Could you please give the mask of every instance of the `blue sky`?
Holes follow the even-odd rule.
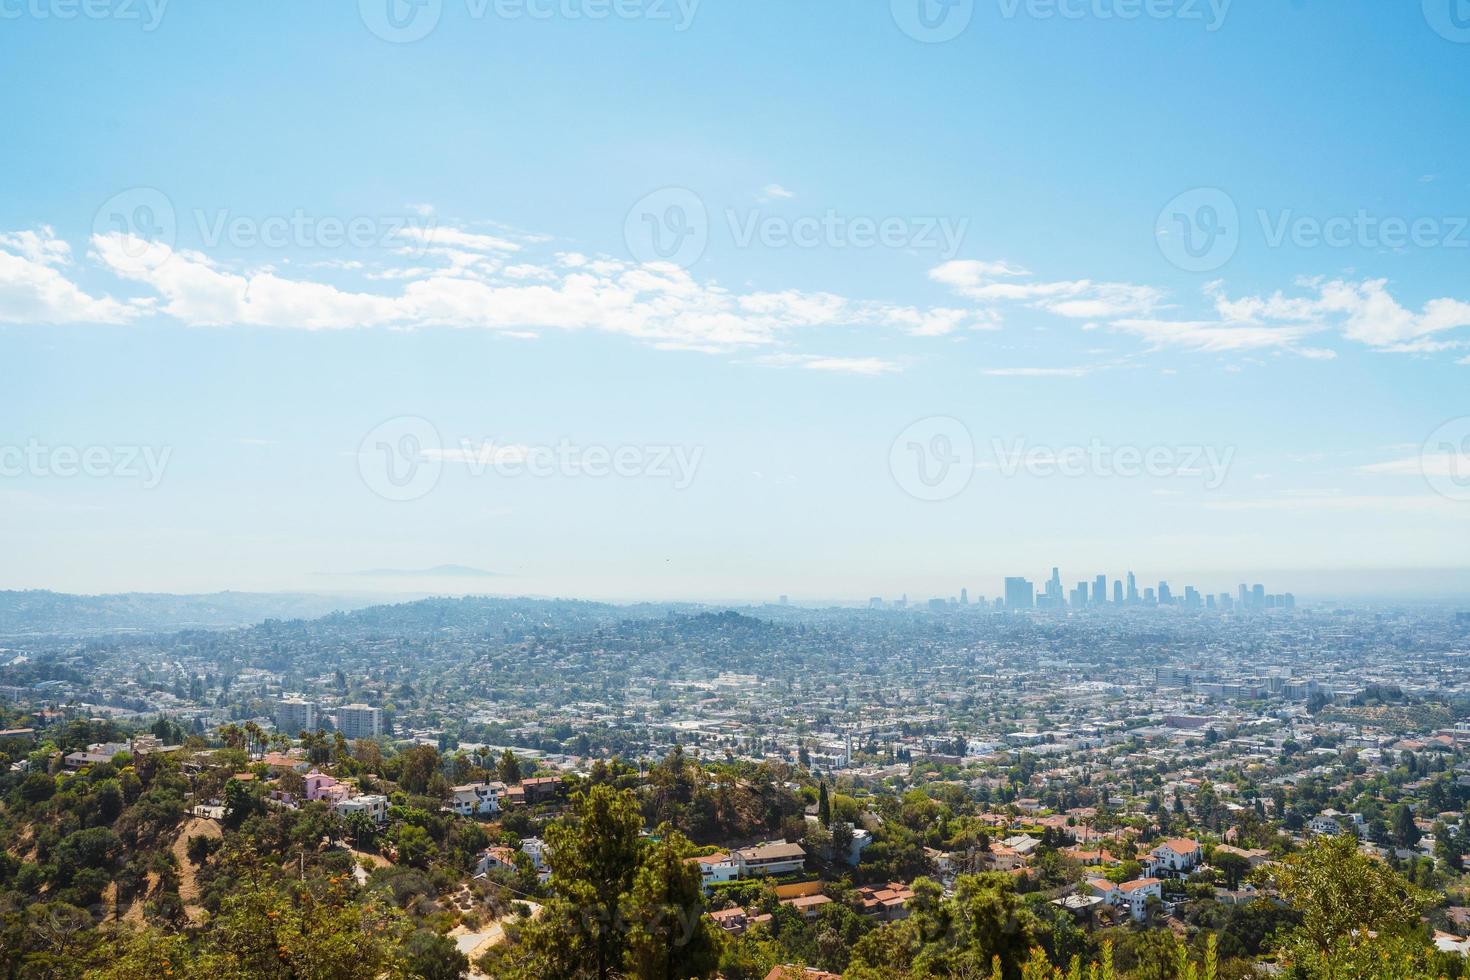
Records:
[[[1447,1],[1251,4],[1198,0],[897,0],[864,4],[694,0],[440,0],[316,4],[0,1],[0,82],[11,96],[0,160],[0,588],[478,590],[605,597],[814,598],[999,592],[1000,575],[1167,575],[1218,592],[1245,576],[1306,592],[1383,585],[1369,570],[1461,568],[1470,515],[1470,12]],[[493,570],[494,579],[344,574],[447,564]]]

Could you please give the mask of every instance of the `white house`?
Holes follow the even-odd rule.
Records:
[[[737,862],[729,852],[720,852],[715,854],[688,859],[699,865],[703,887],[706,891],[713,885],[735,880],[738,876]]]
[[[521,850],[528,855],[538,874],[538,878],[543,882],[550,880],[551,872],[547,858],[547,846],[541,838],[526,838],[521,843]]]
[[[739,876],[746,877],[761,875],[779,875],[801,870],[805,865],[805,850],[798,844],[791,844],[783,841],[764,844],[756,847],[735,850],[734,855]]]
[[[355,812],[364,812],[380,826],[387,824],[388,814],[388,800],[386,796],[374,794],[356,796],[337,802],[335,808],[336,812],[345,818]]]
[[[1359,837],[1366,836],[1366,821],[1360,813],[1348,814],[1328,807],[1308,823],[1310,832],[1321,835],[1335,835],[1342,832],[1345,826],[1350,826]]]
[[[1145,919],[1148,897],[1162,898],[1161,882],[1157,878],[1147,877],[1118,884],[1103,878],[1089,879],[1086,883],[1109,905],[1116,908],[1126,908],[1131,916],[1137,921]]]
[[[1146,915],[1146,904],[1149,896],[1162,900],[1161,882],[1157,879],[1149,877],[1125,882],[1117,887],[1122,899],[1121,904],[1127,907],[1135,921],[1142,921]]]
[[[504,782],[495,781],[467,784],[453,787],[450,802],[446,808],[461,816],[492,815],[500,812],[502,799],[507,791]]]
[[[481,852],[477,864],[476,873],[482,875],[493,869],[515,870],[515,857],[518,851],[507,847],[496,846],[488,848]]]
[[[1185,838],[1165,840],[1150,851],[1149,870],[1151,874],[1163,873],[1181,876],[1189,874],[1202,862],[1202,849],[1197,841]]]

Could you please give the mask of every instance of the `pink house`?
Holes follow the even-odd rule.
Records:
[[[351,797],[352,791],[350,787],[336,780],[332,777],[313,769],[305,778],[306,797],[307,801],[324,800],[334,805]]]

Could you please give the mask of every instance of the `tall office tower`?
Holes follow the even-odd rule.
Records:
[[[1127,574],[1127,604],[1134,605],[1139,602],[1139,595],[1134,572],[1130,571]]]
[[[344,737],[350,740],[361,738],[375,738],[382,734],[382,722],[381,709],[363,704],[354,704],[340,707],[337,712],[337,727]]]
[[[1143,598],[1143,602],[1145,605],[1152,606],[1157,604],[1157,601],[1155,591],[1152,587],[1149,587],[1144,589]]]
[[[1160,605],[1172,605],[1172,594],[1169,586],[1166,581],[1160,581],[1158,588],[1158,600]]]
[[[1216,609],[1216,597],[1213,593],[1206,596],[1206,609],[1212,611]]]
[[[1063,588],[1059,572],[1059,568],[1054,566],[1052,570],[1051,576],[1046,586],[1045,593],[1050,600],[1057,606],[1063,605],[1064,599]]]
[[[1238,586],[1238,602],[1242,609],[1248,607],[1249,603],[1249,591],[1247,586],[1243,583]]]
[[[1106,603],[1107,599],[1107,579],[1105,574],[1097,576],[1093,584],[1092,591],[1092,601],[1094,605],[1102,605]]]
[[[1088,600],[1088,583],[1084,582],[1079,582],[1072,592],[1071,602],[1074,609],[1081,609],[1087,606]]]
[[[967,588],[963,587],[960,591],[960,604],[963,606],[969,606],[969,598]]]
[[[1113,584],[1113,603],[1121,607],[1124,603],[1123,584],[1121,580],[1115,580]]]
[[[1235,605],[1235,599],[1228,593],[1221,593],[1219,596],[1219,603],[1222,609],[1227,612],[1232,611]]]
[[[1022,577],[1007,577],[1004,584],[1005,608],[1010,609],[1030,609],[1035,606],[1034,585]]]
[[[1255,584],[1252,589],[1251,596],[1251,605],[1258,610],[1266,607],[1266,598],[1263,584]]]
[[[1287,592],[1282,597],[1283,601],[1282,604],[1285,610],[1289,612],[1294,611],[1296,606],[1296,600],[1294,594]]]
[[[1187,608],[1199,608],[1201,602],[1200,595],[1196,588],[1191,585],[1186,587],[1185,592],[1185,601],[1184,603]]]
[[[301,698],[282,698],[277,705],[275,715],[275,726],[277,732],[293,737],[302,731],[315,732],[317,728],[317,707],[315,703]]]

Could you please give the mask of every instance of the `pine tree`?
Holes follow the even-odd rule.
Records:
[[[687,843],[676,833],[649,852],[638,872],[627,905],[627,916],[631,922],[625,963],[628,975],[645,980],[680,980],[711,975],[718,965],[720,942],[709,919],[704,916],[701,875],[698,866],[685,861],[680,855]]]

